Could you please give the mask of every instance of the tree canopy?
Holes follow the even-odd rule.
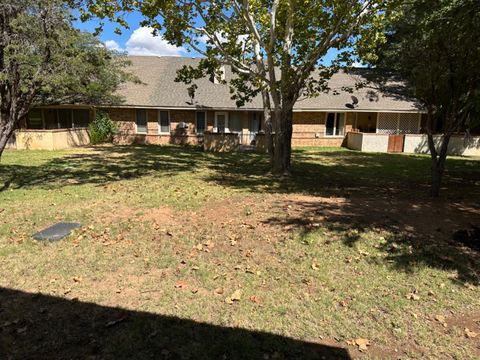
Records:
[[[385,34],[386,41],[376,50],[377,60],[373,63],[380,69],[400,75],[407,83],[410,93],[422,102],[428,113],[426,128],[432,160],[432,194],[437,197],[450,137],[456,132],[467,132],[480,123],[480,68],[479,64],[480,54],[480,0],[416,0],[402,4],[388,17],[391,21]],[[433,134],[440,130],[443,134],[441,146],[437,147],[433,139]]]
[[[262,93],[267,134],[271,129],[274,133],[275,144],[269,148],[273,155],[273,171],[287,174],[290,170],[290,161],[293,107],[300,96],[316,96],[328,90],[327,80],[339,66],[323,66],[321,61],[331,48],[341,51],[340,59],[349,63],[348,56],[357,41],[364,41],[382,34],[378,30],[383,21],[384,11],[391,2],[386,0],[310,0],[306,1],[290,0],[211,0],[207,1],[189,0],[139,1],[129,0],[77,0],[77,6],[83,3],[83,16],[110,17],[124,26],[125,22],[121,15],[121,10],[139,9],[145,17],[142,25],[151,27],[156,31],[161,31],[164,38],[172,44],[191,49],[204,56],[198,68],[183,69],[179,79],[189,83],[197,76],[204,76],[205,72],[216,73],[220,64],[229,64],[238,76],[230,84],[233,96],[240,105],[256,94]],[[270,118],[273,113],[272,129]]]
[[[20,121],[32,107],[40,105],[77,103],[88,104],[106,104],[121,100],[114,95],[114,90],[122,82],[132,78],[124,71],[124,67],[128,62],[123,56],[118,56],[105,48],[101,42],[91,34],[81,32],[73,27],[71,14],[64,2],[56,0],[15,0],[0,4],[0,77],[0,156],[8,139]]]

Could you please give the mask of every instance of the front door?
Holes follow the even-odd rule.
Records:
[[[404,141],[405,135],[389,135],[388,146],[388,152],[403,152],[404,146]]]
[[[229,132],[228,125],[228,113],[226,112],[216,112],[215,115],[215,127],[214,132],[222,133]]]

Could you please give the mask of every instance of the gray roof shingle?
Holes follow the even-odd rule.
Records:
[[[198,58],[179,57],[129,56],[132,63],[128,70],[138,77],[142,83],[136,84],[131,82],[121,85],[117,93],[124,98],[123,106],[194,109],[199,108],[226,109],[237,109],[235,101],[231,99],[228,85],[215,84],[206,78],[195,81],[198,86],[195,96],[195,103],[191,104],[187,91],[187,85],[173,81],[176,77],[176,71],[184,65],[190,65],[194,66],[200,62]],[[329,81],[330,93],[321,93],[318,97],[300,98],[295,106],[295,111],[349,110],[346,105],[352,103],[351,95],[356,96],[359,101],[355,111],[419,111],[420,107],[416,101],[382,91],[370,84],[351,93],[342,90],[343,87],[354,87],[357,80],[365,80],[364,72],[359,70],[357,75],[340,72],[334,75]],[[241,109],[262,109],[262,99],[258,96]],[[233,75],[227,65],[226,70],[227,81]]]

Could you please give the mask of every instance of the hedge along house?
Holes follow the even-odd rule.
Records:
[[[197,66],[199,59],[180,57],[132,56],[130,71],[139,78],[140,83],[125,83],[120,86],[117,93],[125,100],[120,104],[104,108],[120,128],[115,140],[118,144],[203,144],[206,150],[229,151],[244,145],[262,145],[263,115],[262,103],[260,95],[239,109],[231,98],[229,87],[216,79],[203,78],[194,82],[199,86],[193,95],[188,93],[186,84],[175,81],[177,70],[185,66]],[[330,92],[311,98],[300,98],[294,107],[292,146],[347,146],[352,149],[383,152],[391,151],[428,152],[428,147],[422,129],[423,111],[416,101],[397,94],[387,92],[367,81],[367,70],[358,69],[349,74],[342,72],[335,74],[329,81]],[[84,125],[93,118],[95,110],[84,106],[61,106],[33,110],[16,133],[16,148],[57,148],[88,144],[88,134]],[[480,154],[480,139],[476,138],[464,147],[461,136],[454,147],[456,153],[470,155]],[[222,76],[228,81],[233,75],[229,66],[224,66]],[[367,83],[356,90],[355,85],[361,82]],[[39,138],[48,140],[42,143]]]

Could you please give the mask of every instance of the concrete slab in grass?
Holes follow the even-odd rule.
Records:
[[[58,241],[69,235],[71,231],[82,226],[80,223],[69,223],[61,222],[45,229],[33,235],[33,239],[40,241],[49,241],[51,242]]]

